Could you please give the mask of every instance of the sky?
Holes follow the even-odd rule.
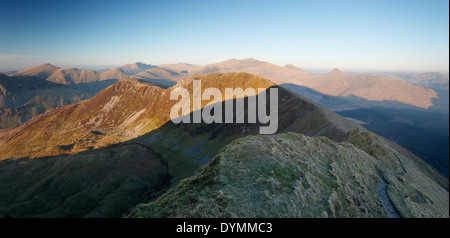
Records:
[[[10,70],[21,69],[47,62],[64,67],[106,68],[136,62],[155,64],[165,64],[183,62],[200,65],[219,62],[234,58],[254,58],[280,65],[293,64],[304,69],[337,69],[353,71],[449,71],[449,0],[310,0],[306,1],[296,0],[214,0],[114,1],[45,1],[0,0],[0,70]]]

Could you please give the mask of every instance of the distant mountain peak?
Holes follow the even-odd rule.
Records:
[[[60,68],[50,63],[44,63],[39,65],[31,67],[30,68],[30,69],[45,68],[53,68],[57,69]]]
[[[233,62],[240,63],[244,62],[249,63],[265,63],[262,61],[258,60],[254,58],[250,58],[240,59],[232,58],[234,59],[231,59],[224,62]]]
[[[58,67],[50,63],[45,63],[40,65],[51,66],[52,66],[57,68]]]
[[[35,76],[42,79],[46,79],[56,71],[60,68],[49,63],[45,63],[35,66],[31,67],[16,73],[11,76]]]
[[[288,64],[284,66],[285,68],[290,69],[298,70],[303,71],[303,70],[292,64]]]
[[[127,64],[117,68],[119,69],[126,73],[131,74],[136,74],[144,71],[150,69],[158,67],[156,66],[147,64],[140,62],[136,62],[132,64]]]
[[[179,65],[182,66],[180,65],[185,66],[197,66],[195,65],[183,62],[181,62],[174,65]]]
[[[239,68],[256,66],[260,66],[268,63],[258,60],[254,58],[240,59],[236,59],[234,58],[220,63],[214,64],[217,65],[229,67],[235,67]]]
[[[137,62],[135,63],[134,64],[134,65],[139,66],[146,66],[148,65],[142,62]]]
[[[333,70],[328,73],[329,74],[334,75],[343,74],[347,74],[343,72],[337,68],[334,68]]]
[[[267,63],[267,62],[259,60],[255,58],[246,58],[248,59],[243,59],[240,61],[247,62],[262,63]]]

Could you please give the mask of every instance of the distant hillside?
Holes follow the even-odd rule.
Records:
[[[160,79],[160,80],[177,82],[189,76],[197,74],[222,73],[235,72],[244,72],[254,74],[266,78],[279,85],[290,84],[299,86],[303,86],[323,94],[336,97],[345,97],[349,98],[354,97],[352,103],[361,107],[367,106],[363,100],[382,103],[389,105],[395,103],[408,105],[426,109],[432,106],[432,100],[439,96],[434,90],[383,77],[371,75],[355,75],[344,73],[337,69],[323,75],[317,75],[306,72],[293,65],[287,65],[283,67],[266,62],[259,61],[255,59],[247,59],[241,60],[233,59],[224,62],[212,64],[204,66],[196,66],[183,64],[169,65],[165,65],[165,70],[171,69],[177,74],[153,74],[144,72],[136,76],[146,76],[153,80]]]
[[[61,84],[69,85],[72,84],[77,84],[94,82],[98,81],[98,73],[92,70],[79,69],[73,68],[66,68],[62,69],[59,69],[53,74],[49,77],[46,79],[49,81]]]
[[[187,74],[185,70],[183,74],[183,71],[178,71],[168,68],[163,68],[159,67],[157,68],[153,68],[139,73],[133,76],[133,78],[141,79],[146,81],[151,82],[159,83],[164,85],[171,86],[175,85],[177,81],[179,81],[187,77]]]
[[[48,63],[45,64],[43,64],[32,67],[18,72],[12,75],[13,76],[35,76],[41,79],[46,79],[56,71],[60,68]]]
[[[117,82],[118,80],[131,77],[131,75],[120,69],[112,69],[99,72],[91,70],[71,68],[59,68],[50,64],[44,64],[35,66],[16,73],[12,76],[35,76],[48,81],[60,84],[68,85],[69,87],[91,93],[95,93]]]
[[[341,115],[356,119],[364,122],[363,127],[395,142],[417,155],[439,171],[445,176],[449,177],[449,115],[440,113],[420,111],[408,109],[395,109],[376,107],[338,112]]]
[[[409,84],[380,77],[364,75],[350,75],[342,72],[337,69],[323,75],[314,75],[291,66],[283,67],[278,66],[265,62],[250,59],[248,60],[233,60],[207,66],[202,69],[193,70],[194,73],[229,72],[235,71],[240,72],[246,72],[265,77],[277,84],[294,84],[307,87],[320,93],[332,96],[339,96],[344,97],[355,96],[366,100],[382,102],[383,101],[394,101],[423,108],[429,108],[432,104],[432,99],[438,96],[435,91],[415,86]]]
[[[6,75],[11,75],[16,73],[19,71],[3,71],[1,72],[0,73]]]
[[[412,84],[421,86],[437,90],[442,90],[449,91],[449,74],[444,74],[439,72],[419,73],[394,72],[375,72],[373,73],[368,73],[368,74],[381,76],[406,82]]]
[[[53,82],[67,85],[70,87],[80,90],[93,92],[97,92],[115,83],[119,80],[124,78],[128,78],[131,76],[118,69],[113,69],[101,72],[97,72],[92,70],[88,70],[71,68],[66,68],[64,69],[60,69],[53,73],[47,80]]]
[[[266,62],[259,61],[255,59],[247,59],[241,60],[234,59],[223,62],[199,67],[188,72],[195,74],[204,74],[218,72],[226,73],[227,72],[244,72],[254,74],[268,79],[279,85],[286,83],[291,83],[300,79],[304,78],[311,77],[312,74],[297,68],[287,67],[282,67]]]
[[[128,74],[132,74],[133,75],[153,68],[157,68],[157,66],[150,65],[139,62],[136,62],[138,63],[124,65],[120,67],[116,68]]]
[[[17,73],[21,75],[37,75],[50,81],[69,85],[77,89],[97,92],[113,84],[121,79],[132,78],[170,86],[181,80],[185,79],[196,74],[243,72],[254,74],[266,78],[279,85],[290,84],[309,88],[325,95],[336,97],[350,98],[350,102],[360,108],[370,106],[371,102],[376,102],[390,107],[394,104],[398,106],[405,105],[428,109],[433,105],[433,99],[438,98],[438,94],[432,89],[446,89],[441,84],[448,76],[430,74],[421,78],[436,77],[413,85],[409,84],[418,81],[405,80],[410,83],[393,80],[392,77],[407,77],[400,75],[386,74],[389,78],[373,75],[362,74],[358,75],[344,73],[336,69],[327,74],[319,75],[308,73],[293,65],[279,66],[266,62],[259,61],[255,59],[245,59],[241,60],[233,59],[228,61],[202,66],[197,66],[184,63],[155,66],[137,62],[106,71],[98,72],[90,70],[73,69],[60,69],[48,64],[36,66]]]
[[[187,73],[188,70],[194,69],[199,66],[197,66],[192,64],[184,63],[179,63],[175,64],[166,64],[160,65],[157,67],[164,68],[169,68],[174,70],[179,71],[182,73]]]
[[[33,117],[53,108],[81,101],[90,96],[85,93],[80,92],[62,85],[54,83],[32,76],[8,76],[0,74],[0,129],[8,128],[21,125]]]
[[[35,77],[29,76],[8,76],[0,73],[0,95],[2,98],[0,101],[0,106],[7,106],[20,104],[20,99],[11,98],[15,95],[32,91],[39,89],[52,87],[58,85]]]

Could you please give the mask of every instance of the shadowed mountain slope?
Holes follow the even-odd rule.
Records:
[[[36,77],[28,76],[8,76],[0,73],[0,96],[4,97],[11,96],[21,93],[32,91],[39,89],[52,87],[59,86],[63,86],[48,82],[40,79]],[[8,103],[6,98],[2,100],[1,106],[5,106],[14,103],[14,100],[12,100]]]
[[[158,67],[164,68],[168,68],[185,73],[189,70],[193,69],[197,67],[199,66],[197,66],[192,64],[184,63],[179,63],[175,64],[167,64],[159,65]]]
[[[102,71],[96,71],[83,69],[69,68],[59,68],[50,64],[43,64],[41,65],[35,66],[13,74],[13,76],[35,76],[41,79],[60,84],[68,85],[70,87],[87,92],[97,92],[117,82],[119,79],[130,78],[132,74],[127,73],[119,68]],[[125,67],[126,69],[131,67]]]
[[[152,150],[141,145],[130,144],[128,145],[116,145],[98,150],[88,151],[79,154],[63,155],[48,158],[11,160],[0,162],[0,211],[4,216],[19,217],[121,217],[132,207],[141,202],[145,202],[152,197],[158,195],[155,191],[159,191],[169,184],[170,177],[166,163]]]
[[[186,73],[183,73],[172,69],[159,67],[157,68],[153,68],[139,73],[133,76],[133,78],[141,79],[146,81],[158,83],[169,86],[172,86],[176,84],[175,82],[186,78]]]
[[[404,147],[417,155],[444,175],[448,177],[449,173],[449,119],[448,114],[437,113],[406,109],[394,109],[374,107],[372,108],[358,109],[339,112],[340,115],[359,120],[363,122],[362,126],[369,130],[374,132],[391,140]]]
[[[67,85],[73,88],[85,91],[89,91],[96,92],[100,91],[109,86],[115,83],[121,79],[128,78],[132,75],[127,74],[119,69],[113,69],[101,72],[97,72],[92,70],[88,70],[71,68],[67,68],[63,69],[60,69],[53,73],[47,80],[53,82]]]
[[[395,72],[376,72],[372,73],[366,73],[372,75],[376,75],[402,81],[412,84],[421,86],[437,90],[449,91],[449,74],[447,73],[434,72],[422,73],[417,73]]]
[[[133,64],[127,64],[117,68],[118,69],[128,74],[133,74],[131,75],[137,74],[144,71],[154,68],[158,67],[157,66],[145,64],[140,62],[137,62]]]
[[[8,76],[0,74],[0,129],[13,127],[21,125],[33,117],[46,111],[57,107],[81,101],[89,96],[85,93],[72,89],[63,85],[54,83],[32,76]]]
[[[6,75],[10,76],[18,72],[19,71],[1,71],[0,73]]]
[[[98,81],[98,73],[92,70],[79,69],[73,68],[66,68],[62,69],[59,69],[46,80],[53,82],[68,85],[73,84],[77,84],[93,82]]]

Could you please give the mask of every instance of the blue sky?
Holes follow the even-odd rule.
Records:
[[[347,71],[358,70],[448,71],[449,59],[449,0],[389,0],[342,0],[276,1],[252,0],[166,1],[23,1],[18,0],[10,1],[0,0],[0,69],[19,69],[46,62],[61,66],[107,67],[140,61],[153,64],[185,62],[196,64],[205,64],[218,62],[233,58],[255,58],[281,65],[291,63],[305,69],[330,69],[336,67]]]

